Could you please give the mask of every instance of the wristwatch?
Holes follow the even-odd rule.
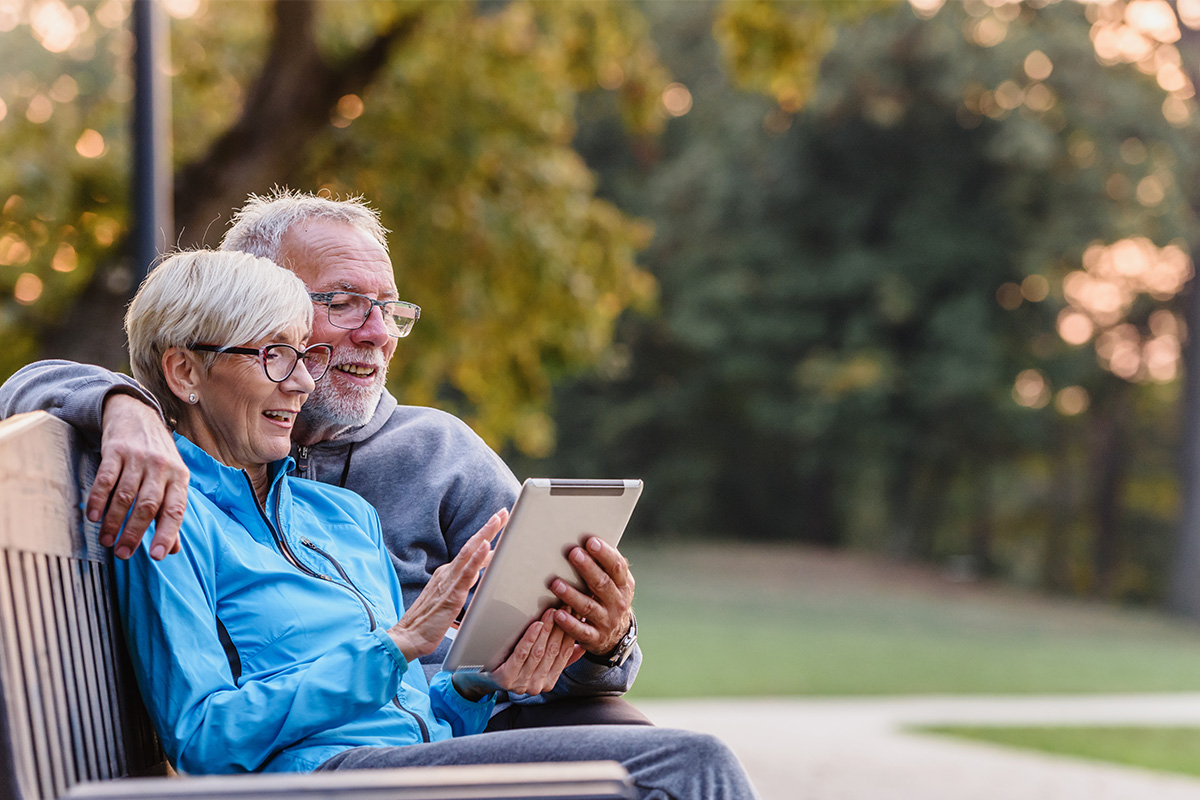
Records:
[[[585,651],[584,658],[593,663],[608,667],[615,667],[622,666],[632,653],[637,642],[637,629],[636,618],[631,614],[631,620],[629,629],[613,649],[606,653],[598,655]]]

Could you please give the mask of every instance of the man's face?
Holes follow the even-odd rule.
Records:
[[[329,438],[345,428],[363,425],[371,418],[385,386],[388,363],[395,351],[397,340],[387,334],[380,309],[373,308],[362,328],[347,330],[330,325],[325,304],[315,304],[311,342],[332,344],[333,351],[329,370],[313,391],[303,409],[304,428]],[[349,291],[380,300],[398,300],[391,262],[381,245],[366,233],[348,224],[326,220],[304,220],[293,225],[284,236],[280,252],[280,262],[297,274],[311,292]]]

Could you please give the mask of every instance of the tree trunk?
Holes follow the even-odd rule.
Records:
[[[1055,592],[1066,593],[1072,590],[1070,547],[1070,538],[1072,523],[1076,514],[1075,488],[1072,479],[1073,473],[1070,462],[1070,439],[1065,425],[1057,425],[1056,430],[1056,443],[1052,453],[1051,502],[1050,526],[1046,539],[1042,570],[1042,582],[1044,587]]]
[[[1200,352],[1195,337],[1200,334],[1200,293],[1193,278],[1186,290],[1185,299],[1187,339],[1183,349],[1184,375],[1184,389],[1182,402],[1183,430],[1179,470],[1182,501],[1173,556],[1170,568],[1167,602],[1170,609],[1193,619],[1200,619]]]
[[[1129,458],[1128,435],[1128,419],[1132,411],[1128,402],[1131,386],[1125,382],[1115,379],[1116,388],[1102,408],[1098,408],[1092,417],[1091,438],[1092,460],[1091,479],[1095,537],[1093,541],[1093,594],[1098,597],[1112,597],[1121,565],[1120,525],[1123,505],[1122,498]]]
[[[1200,619],[1200,350],[1197,346],[1197,339],[1200,335],[1200,291],[1193,276],[1184,292],[1186,336],[1183,343],[1182,437],[1179,470],[1179,486],[1182,500],[1169,576],[1167,603],[1171,610],[1194,619]],[[1178,45],[1185,70],[1195,85],[1200,85],[1200,33],[1181,23],[1180,28],[1182,37]],[[1179,176],[1180,184],[1186,188],[1193,211],[1200,215],[1200,196],[1197,192],[1195,176]],[[1200,244],[1192,242],[1191,253],[1200,253]]]
[[[388,62],[392,51],[415,32],[422,18],[419,5],[402,15],[359,50],[338,63],[329,63],[318,50],[315,34],[317,0],[276,0],[273,7],[275,23],[266,61],[250,89],[238,120],[197,160],[177,170],[174,180],[175,231],[170,244],[184,246],[214,246],[223,234],[232,211],[241,206],[250,192],[268,192],[273,186],[287,184],[302,163],[313,139],[329,125],[331,114],[341,96],[362,91],[376,79]],[[136,287],[127,241],[115,249],[119,257],[98,266],[88,286],[65,314],[41,336],[42,357],[63,357],[120,370],[126,361],[121,320],[130,295]]]

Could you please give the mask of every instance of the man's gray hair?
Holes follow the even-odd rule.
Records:
[[[279,258],[283,237],[292,225],[303,220],[320,219],[346,223],[367,233],[388,252],[387,231],[380,223],[378,211],[368,206],[361,196],[334,199],[277,187],[265,196],[251,194],[249,199],[236,214],[220,245],[221,250],[237,250],[282,263]]]
[[[198,250],[172,254],[151,271],[132,300],[125,318],[134,378],[158,399],[171,423],[180,419],[187,405],[171,391],[163,372],[162,359],[167,349],[202,343],[223,346],[239,346],[280,333],[297,323],[311,329],[313,308],[305,286],[295,274],[269,260],[245,253]],[[197,353],[206,367],[211,367],[217,353]]]

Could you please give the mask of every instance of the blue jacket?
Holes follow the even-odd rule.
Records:
[[[149,533],[131,559],[114,563],[120,611],[140,690],[169,758],[183,773],[216,773],[311,770],[340,751],[361,746],[399,746],[482,732],[492,709],[492,697],[475,704],[461,697],[443,672],[429,684],[418,662],[408,663],[386,632],[403,612],[401,588],[383,547],[377,513],[366,501],[348,490],[287,476],[291,458],[271,464],[271,484],[264,511],[257,502],[247,473],[223,465],[178,434],[175,441],[191,473],[188,504],[181,532],[182,552],[157,563],[148,557]]]

